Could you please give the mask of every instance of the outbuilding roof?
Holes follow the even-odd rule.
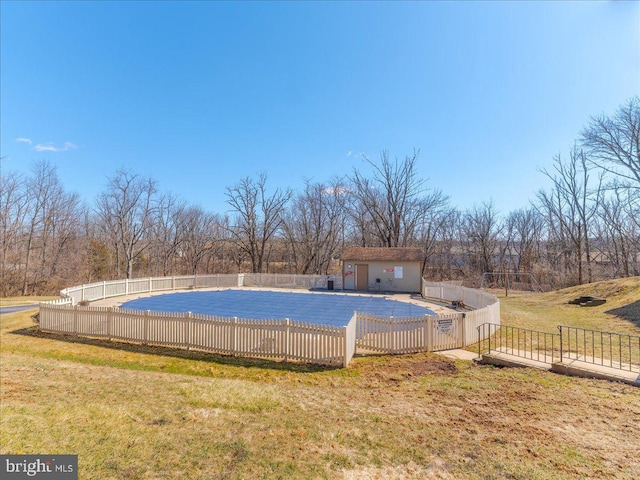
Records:
[[[421,248],[413,247],[349,247],[344,250],[342,256],[343,261],[423,261],[423,253]]]

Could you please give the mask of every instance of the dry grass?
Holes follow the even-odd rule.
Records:
[[[348,369],[332,369],[216,356],[158,348],[146,348],[95,341],[38,335],[27,312],[0,316],[1,384],[0,453],[78,453],[82,479],[367,479],[633,479],[640,469],[640,391],[636,388],[611,382],[573,378],[527,369],[497,369],[429,354],[357,357]],[[536,322],[537,310],[552,313],[566,307],[549,305],[549,297],[510,297],[502,300],[507,322]],[[615,328],[637,330],[631,322],[604,312],[623,306],[611,301],[593,322],[619,321]],[[554,326],[554,319],[543,319]]]
[[[0,306],[4,307],[13,306],[27,305],[37,303],[43,301],[48,301],[57,299],[60,297],[50,296],[19,296],[21,297],[0,298]]]
[[[559,325],[586,329],[586,333],[573,330],[571,335],[564,329],[564,351],[595,358],[597,364],[599,361],[637,365],[640,360],[640,339],[640,277],[599,282],[541,294],[511,294],[507,297],[500,296],[502,324],[518,328],[511,329],[501,328],[492,339],[493,347],[526,351],[531,351],[534,359],[559,359],[560,349]],[[607,298],[606,304],[594,307],[584,307],[567,303],[578,297],[587,295]],[[622,335],[600,335],[595,332],[614,332]],[[537,332],[544,332],[556,335],[541,335]],[[488,342],[483,342],[483,348],[488,348]],[[532,330],[525,333],[522,328]]]
[[[500,296],[502,324],[557,333],[557,325],[562,325],[634,335],[640,335],[640,277],[604,281],[541,294],[512,294],[508,297]],[[594,307],[583,307],[566,303],[570,300],[585,295],[597,296],[607,298],[606,304]]]

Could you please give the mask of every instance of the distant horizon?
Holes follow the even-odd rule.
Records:
[[[554,155],[567,155],[592,116],[611,115],[630,98],[640,93],[639,2],[477,2],[372,3],[190,2],[2,2],[0,6],[1,170],[28,173],[34,161],[46,160],[56,166],[63,187],[91,205],[108,181],[121,168],[158,181],[159,191],[172,193],[213,213],[227,214],[224,191],[242,179],[267,172],[269,190],[289,187],[299,193],[306,179],[321,182],[350,175],[355,167],[367,171],[361,153],[375,162],[383,150],[401,159],[419,149],[418,171],[428,188],[441,190],[460,211],[491,201],[502,215],[530,204],[537,191],[550,185],[540,169],[551,169]]]

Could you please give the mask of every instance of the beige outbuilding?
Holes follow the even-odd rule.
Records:
[[[379,247],[351,247],[345,249],[342,255],[343,288],[347,290],[393,292],[421,292],[421,275],[423,255],[422,249],[410,247],[384,248]]]

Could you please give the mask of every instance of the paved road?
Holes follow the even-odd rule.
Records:
[[[22,305],[12,306],[0,307],[0,315],[3,314],[11,313],[19,311],[34,309],[38,308],[40,304],[31,304],[29,305]]]

